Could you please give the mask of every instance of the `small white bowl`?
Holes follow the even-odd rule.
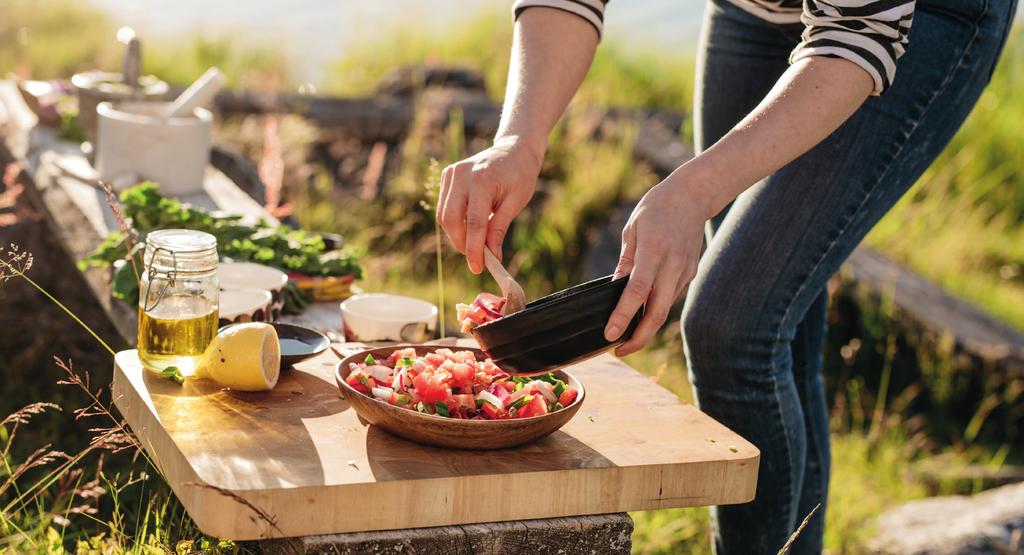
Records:
[[[284,305],[284,289],[288,281],[288,275],[275,268],[260,264],[248,262],[221,262],[218,266],[217,274],[221,289],[231,289],[250,288],[263,289],[271,292],[272,298],[270,320],[275,320],[279,317]]]
[[[263,322],[270,322],[270,309],[272,298],[270,291],[252,288],[221,289],[219,304],[219,327],[232,323]]]
[[[422,300],[404,296],[380,293],[355,295],[340,304],[344,336],[347,341],[364,342],[390,341],[394,342],[421,343],[433,339],[437,327],[438,309],[432,304]]]

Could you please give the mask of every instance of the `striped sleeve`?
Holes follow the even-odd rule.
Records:
[[[545,7],[554,8],[574,14],[589,22],[596,30],[600,38],[602,31],[605,6],[608,0],[516,0],[513,7],[514,17],[518,18],[522,12],[531,7]]]
[[[916,0],[803,0],[803,11],[801,19],[805,26],[801,42],[791,55],[790,62],[812,56],[827,56],[843,58],[855,63],[868,72],[874,80],[873,95],[879,95],[889,88],[895,76],[897,59],[905,53]]]

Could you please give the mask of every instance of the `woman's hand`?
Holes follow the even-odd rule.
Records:
[[[543,157],[543,148],[530,148],[516,137],[497,139],[493,146],[471,157],[446,167],[442,174],[442,183],[436,212],[438,221],[458,251],[465,255],[472,273],[480,274],[484,268],[483,249],[485,245],[500,259],[502,243],[511,221],[527,204],[534,192]]]
[[[616,350],[616,354],[623,356],[637,351],[647,344],[667,318],[672,305],[681,295],[695,275],[702,245],[705,221],[710,217],[705,199],[689,181],[682,168],[646,193],[632,213],[623,231],[621,253],[614,277],[629,275],[629,281],[605,329],[605,337],[610,341],[618,340],[642,304],[646,305],[643,318],[630,339]]]

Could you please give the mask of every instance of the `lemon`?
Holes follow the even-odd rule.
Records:
[[[280,371],[280,346],[276,329],[267,323],[254,322],[233,325],[218,333],[205,352],[196,369],[195,377],[212,379],[224,386],[241,391],[263,391],[272,389],[278,382]]]

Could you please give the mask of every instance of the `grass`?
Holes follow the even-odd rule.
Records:
[[[508,69],[508,54],[512,40],[512,29],[507,11],[496,12],[485,10],[469,24],[431,32],[420,27],[399,24],[378,34],[375,38],[351,49],[338,61],[331,65],[324,86],[324,92],[351,95],[369,94],[382,78],[396,67],[420,64],[467,67],[481,72],[490,94],[499,100],[504,90]],[[651,52],[627,53],[621,45],[605,42],[599,48],[590,71],[575,100],[579,105],[622,106],[644,108],[662,108],[686,112],[692,104],[693,61],[691,57]]]
[[[898,318],[883,307],[868,308],[867,325],[840,344],[830,345],[830,391],[836,401],[833,413],[833,475],[825,545],[830,553],[864,553],[874,517],[890,505],[938,493],[976,489],[977,484],[931,483],[914,470],[917,461],[940,456],[950,466],[978,463],[996,466],[1020,454],[997,442],[1002,432],[989,412],[974,412],[969,423],[942,423],[942,435],[906,415],[924,383],[936,399],[953,399],[962,388],[945,351],[933,349],[905,363],[903,354],[923,347],[898,341],[890,325]],[[871,244],[1019,328],[1024,327],[1024,178],[1017,167],[1024,156],[1024,106],[1014,95],[1024,84],[1024,42],[1018,33],[977,109],[940,159],[867,239]],[[128,452],[80,452],[47,487],[30,489],[63,461],[59,456],[13,477],[52,436],[25,423],[0,425],[0,551],[163,552],[233,552],[242,548],[201,535],[154,470]],[[380,198],[368,201],[335,183],[334,168],[316,167],[306,156],[318,134],[301,123],[282,117],[281,132],[293,135],[284,152],[290,198],[301,225],[314,230],[337,231],[373,254],[363,286],[371,290],[392,290],[427,299],[440,298],[434,278],[438,263],[445,268],[442,305],[453,322],[452,304],[492,287],[487,278],[471,275],[456,252],[438,250],[424,186],[433,176],[431,159],[449,163],[481,145],[462,135],[456,122],[440,140],[421,128],[401,146]],[[587,242],[603,227],[607,212],[654,183],[654,176],[628,156],[634,130],[622,125],[594,141],[583,118],[572,117],[555,131],[538,195],[509,235],[512,268],[526,279],[527,294],[534,297],[576,283],[581,277]],[[334,64],[321,92],[365,95],[393,67],[411,63],[457,64],[481,70],[492,96],[503,90],[511,35],[506,13],[487,13],[473,24],[436,34],[406,28],[384,31]],[[118,68],[121,47],[113,41],[114,28],[102,14],[71,0],[8,0],[0,27],[0,65],[40,78],[58,77],[93,67]],[[692,60],[687,56],[628,54],[614,44],[603,44],[575,105],[658,107],[687,112],[692,98]],[[215,39],[193,37],[173,44],[147,44],[145,69],[173,83],[185,84],[211,65],[221,66],[236,85],[282,87],[290,84],[289,61],[264,46],[242,43],[227,33]],[[641,553],[709,553],[707,512],[701,508],[635,512],[634,549]],[[676,324],[668,324],[652,346],[626,360],[686,401],[691,398]],[[918,368],[910,383],[903,383],[906,364]],[[101,491],[82,487],[93,481]]]

